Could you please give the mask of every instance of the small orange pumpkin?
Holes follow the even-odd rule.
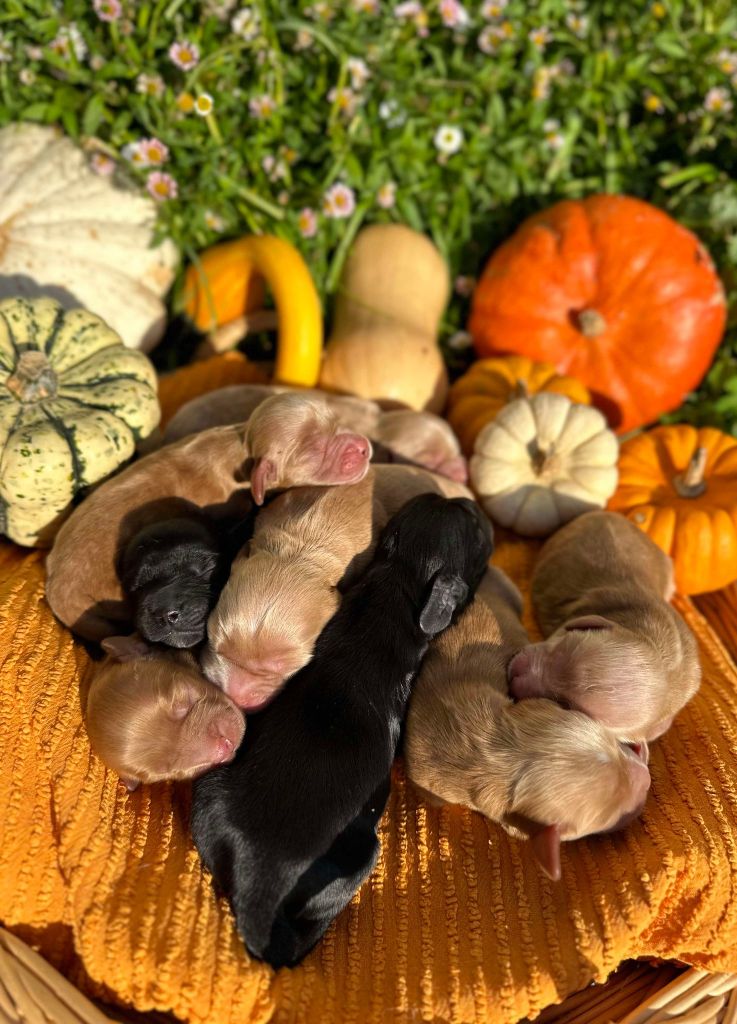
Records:
[[[495,418],[507,403],[521,397],[528,397],[542,391],[560,393],[580,404],[590,404],[592,398],[587,388],[575,378],[559,375],[555,367],[549,363],[537,362],[522,356],[483,359],[473,363],[468,371],[454,383],[450,391],[447,418],[459,439],[465,455],[473,454],[475,440],[481,429]]]
[[[683,594],[697,594],[722,588],[737,579],[737,440],[713,428],[697,429],[689,425],[657,427],[622,444],[619,465],[619,486],[609,503],[609,509],[621,512],[653,539],[674,561],[676,587]]]

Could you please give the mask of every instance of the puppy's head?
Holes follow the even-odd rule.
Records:
[[[501,819],[503,825],[513,834],[531,840],[536,857],[543,868],[553,878],[560,877],[559,842],[623,828],[642,811],[650,784],[646,747],[625,745],[617,740],[604,728],[584,714],[565,710],[549,700],[537,699],[508,705],[500,717],[499,746],[495,745],[496,771],[507,783]],[[483,805],[484,793],[481,785],[478,799]]]
[[[468,469],[457,439],[448,423],[432,413],[401,409],[383,413],[380,418],[376,430],[376,440],[405,458],[453,480],[464,483],[468,480]]]
[[[447,627],[456,611],[462,610],[471,598],[485,570],[493,549],[492,531],[490,523],[476,503],[466,498],[447,499],[436,494],[423,494],[411,500],[390,521],[381,536],[377,550],[376,562],[388,561],[400,564],[403,569],[403,577],[416,583],[424,593],[425,603],[420,619],[420,627],[429,636],[434,636]]]
[[[371,455],[371,445],[367,438],[340,428],[336,415],[323,399],[292,393],[274,395],[258,406],[248,422],[246,440],[253,463],[251,474],[251,488],[254,501],[259,505],[263,503],[266,490],[273,488],[303,485],[328,485],[357,483],[367,474]]]
[[[191,647],[204,640],[207,620],[221,582],[222,564],[218,545],[212,532],[202,523],[196,520],[176,519],[154,524],[141,530],[126,547],[121,560],[121,580],[133,605],[135,627],[144,639],[179,648]]]
[[[263,552],[257,552],[250,557],[236,559],[230,577],[208,622],[208,643],[202,655],[203,670],[209,680],[222,688],[240,708],[251,711],[261,708],[273,698],[287,679],[304,666],[311,659],[316,638],[338,607],[338,593],[317,577]]]
[[[103,762],[119,774],[132,789],[139,782],[192,778],[232,759],[243,737],[245,726],[243,715],[223,693],[203,678],[191,657],[156,652],[134,637],[113,637],[102,643],[110,656],[92,682],[86,707],[86,724],[92,747]]]
[[[517,654],[509,666],[510,694],[517,699],[545,696],[583,712],[613,731],[620,737],[653,739],[663,731],[657,699],[666,685],[664,667],[654,648],[613,621],[597,616],[586,616],[571,621],[542,643],[530,645]]]

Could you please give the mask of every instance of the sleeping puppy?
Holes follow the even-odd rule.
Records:
[[[251,498],[260,505],[268,489],[306,484],[340,484],[360,481],[367,472],[371,449],[366,437],[345,431],[324,402],[294,394],[273,395],[260,406],[247,425],[216,427],[145,457],[96,488],[73,512],[60,530],[47,560],[46,598],[56,617],[84,638],[97,641],[125,630],[130,624],[130,609],[125,601],[117,571],[119,554],[143,526],[175,516],[194,514],[204,507],[222,520],[242,518],[251,509]]]
[[[677,713],[698,690],[701,675],[696,640],[681,617],[667,602],[674,592],[671,560],[640,530],[618,513],[593,512],[580,516],[555,534],[543,547],[532,580],[532,601],[541,629],[548,640],[525,648],[509,665],[510,690],[516,698],[547,696],[583,712],[613,731],[618,738],[634,741],[653,741],[668,729]]]
[[[374,560],[320,636],[314,658],[266,710],[250,719],[247,737],[233,763],[198,780],[193,793],[192,832],[200,856],[231,905],[241,937],[251,953],[276,967],[296,964],[307,954],[371,871],[379,850],[375,829],[388,796],[390,772],[411,683],[431,638],[447,627],[456,611],[464,607],[481,577],[492,548],[490,527],[479,508],[467,499],[450,500],[426,494],[410,502],[385,528]]]
[[[143,639],[177,648],[193,647],[205,639],[207,619],[223,586],[227,572],[224,554],[213,530],[202,519],[180,517],[144,526],[129,542],[121,557],[120,576],[124,591],[131,604],[135,629]]]
[[[141,782],[150,783],[168,779],[188,779],[232,759],[243,737],[245,726],[243,715],[221,691],[204,680],[193,657],[190,653],[156,650],[134,636],[106,638],[102,644],[110,656],[94,676],[86,701],[85,721],[92,748],[104,763],[118,774],[131,791]]]
[[[622,827],[642,810],[650,782],[644,750],[625,746],[591,718],[542,698],[513,703],[508,694],[507,667],[512,657],[530,641],[520,621],[522,601],[517,589],[501,571],[493,567],[487,571],[468,610],[431,647],[413,691],[407,716],[405,754],[408,777],[432,800],[464,805],[499,823],[516,838],[529,839],[537,861],[552,879],[560,878],[560,842]]]
[[[229,578],[208,621],[208,644],[201,657],[206,678],[220,686],[243,709],[255,711],[273,697],[284,681],[309,662],[316,638],[339,605],[338,584],[347,585],[368,562],[379,533],[390,517],[412,498],[423,493],[443,494],[447,497],[471,496],[465,487],[415,467],[389,465],[372,467],[362,483],[338,489],[299,488],[280,496],[258,515],[252,541],[233,562]]]
[[[451,479],[465,483],[467,479],[467,464],[461,453],[458,441],[449,425],[435,414],[407,409],[384,411],[378,403],[350,396],[337,395],[314,390],[297,393],[321,397],[326,401],[344,428],[364,434],[408,462],[422,466]],[[286,386],[247,384],[225,387],[198,397],[185,404],[169,422],[163,434],[163,443],[167,444],[216,425],[245,422],[262,402],[271,395],[288,391]]]

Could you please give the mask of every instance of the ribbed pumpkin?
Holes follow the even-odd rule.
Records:
[[[621,512],[651,537],[674,560],[676,587],[683,594],[697,594],[722,588],[737,579],[737,440],[715,429],[678,425],[659,427],[631,439],[622,445],[619,466],[619,487],[609,503],[609,508]]]
[[[184,287],[184,310],[200,330],[211,331],[263,307],[265,281],[271,289],[278,315],[278,335],[274,380],[281,383],[312,387],[317,383],[322,353],[323,331],[320,301],[308,267],[295,247],[280,238],[268,235],[253,235],[216,245],[206,250],[186,272]]]
[[[159,341],[166,325],[166,311],[162,298],[172,284],[179,252],[169,239],[152,246],[157,217],[156,205],[150,197],[117,185],[112,178],[101,177],[90,168],[87,156],[76,144],[51,127],[32,124],[12,124],[0,130],[0,299],[22,296],[54,295],[68,308],[84,307],[102,317],[129,347],[150,350]]]
[[[486,425],[478,435],[469,467],[472,486],[485,510],[495,521],[523,536],[543,537],[585,511],[604,506],[617,486],[618,441],[599,410],[570,401],[565,395],[543,392],[528,398],[520,398],[506,405],[494,421]]]
[[[447,418],[459,439],[465,455],[472,454],[476,436],[485,425],[493,420],[508,402],[544,391],[562,394],[579,404],[590,404],[591,398],[588,389],[576,379],[558,374],[554,366],[548,363],[536,362],[521,355],[478,360],[451,387],[448,401]]]
[[[81,309],[66,311],[55,300],[45,298],[33,300],[9,299],[0,302],[0,531],[21,545],[48,544],[77,491],[102,479],[133,455],[136,440],[148,435],[160,421],[156,375],[151,363],[142,353],[125,348],[119,336],[97,316]]]
[[[559,371],[583,381],[612,427],[623,433],[656,419],[662,413],[677,407],[706,373],[722,335],[726,316],[725,295],[709,256],[696,237],[654,206],[626,196],[596,195],[580,201],[564,201],[528,219],[510,239],[491,256],[474,294],[469,327],[479,356],[513,353],[553,363]]]

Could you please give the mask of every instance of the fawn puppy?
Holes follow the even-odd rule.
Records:
[[[295,394],[275,395],[262,404],[247,425],[214,428],[144,457],[94,490],[74,511],[61,528],[47,559],[46,597],[55,615],[82,637],[98,641],[126,630],[131,617],[119,580],[119,556],[134,534],[149,523],[181,515],[190,515],[207,506],[213,515],[241,518],[251,507],[250,496],[261,505],[266,489],[303,484],[339,484],[360,481],[367,472],[371,449],[367,438],[342,430],[324,401]]]
[[[545,543],[536,566],[531,587],[533,606],[546,641],[525,647],[510,663],[510,690],[516,698],[547,696],[583,712],[611,730],[620,740],[651,741],[662,735],[699,687],[701,675],[696,640],[679,614],[667,603],[674,590],[671,560],[643,532],[618,513],[590,512],[572,521]]]
[[[103,762],[117,773],[131,790],[141,782],[149,783],[167,779],[186,780],[232,759],[243,737],[245,726],[243,715],[221,691],[204,680],[194,657],[188,652],[163,651],[155,649],[135,637],[111,637],[102,642],[110,656],[94,676],[87,696],[85,721],[92,747]]]
[[[221,687],[243,709],[255,711],[273,697],[285,681],[308,662],[320,631],[339,606],[338,584],[346,585],[369,560],[379,533],[391,516],[413,497],[426,492],[452,496],[470,496],[464,486],[415,467],[384,465],[374,466],[359,484],[340,488],[298,488],[278,497],[258,515],[252,539],[232,564],[230,576],[208,621],[208,643],[201,658],[206,677]]]
[[[530,642],[521,622],[522,600],[515,586],[499,569],[489,567],[468,610],[431,647],[414,688],[407,717],[405,754],[408,777],[428,795],[438,801],[466,805],[500,824],[515,837],[530,840],[535,859],[552,879],[560,878],[560,842],[621,827],[641,811],[651,781],[642,750],[630,749],[582,713],[566,710],[550,700],[536,699],[513,703],[508,694],[507,669],[513,656]]]
[[[264,711],[250,718],[246,739],[232,764],[208,774],[194,785],[191,829],[200,855],[233,908],[239,932],[250,952],[276,967],[297,964],[314,945],[373,868],[379,849],[375,830],[389,792],[389,776],[411,684],[431,638],[446,628],[471,596],[483,572],[492,547],[490,527],[477,505],[466,499],[449,500],[427,493],[408,503],[384,528],[373,562],[347,595],[318,640],[314,657]]]

